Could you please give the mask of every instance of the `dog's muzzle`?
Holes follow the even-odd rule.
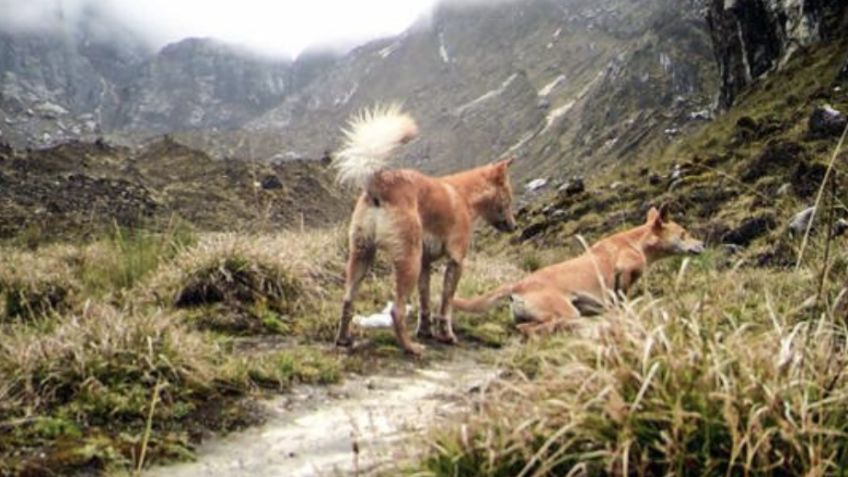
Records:
[[[705,247],[703,243],[699,243],[688,248],[687,252],[693,255],[699,255],[705,251]]]
[[[499,221],[494,223],[493,226],[498,231],[506,233],[516,231],[517,227],[515,223],[504,220],[505,221]]]

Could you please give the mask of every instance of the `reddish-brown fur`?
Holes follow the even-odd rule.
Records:
[[[703,249],[703,242],[693,238],[684,228],[668,219],[665,210],[651,209],[645,224],[600,240],[580,256],[539,270],[519,281],[504,285],[489,294],[470,299],[455,298],[453,302],[455,309],[478,313],[487,310],[503,298],[511,297],[514,317],[520,330],[525,333],[555,330],[581,314],[579,303],[588,303],[594,306],[599,306],[606,302],[610,293],[627,292],[652,262],[671,255],[689,253],[700,253]]]
[[[511,160],[504,161],[443,177],[432,177],[413,170],[385,170],[370,176],[356,204],[350,228],[350,249],[346,274],[346,289],[336,343],[340,346],[351,346],[350,325],[356,292],[379,248],[387,250],[394,268],[395,289],[392,316],[394,329],[401,346],[409,353],[419,354],[423,348],[411,341],[405,328],[406,303],[417,284],[420,302],[417,336],[424,338],[433,337],[450,344],[456,341],[451,322],[451,301],[462,272],[462,265],[468,250],[475,221],[480,218],[503,231],[514,230],[515,224],[511,210],[512,194],[508,173]],[[430,313],[429,292],[431,265],[443,257],[447,259],[441,302],[434,321],[438,329],[433,333]]]

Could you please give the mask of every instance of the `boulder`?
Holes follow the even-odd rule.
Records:
[[[770,215],[761,215],[761,216],[750,218],[745,220],[737,227],[724,234],[721,241],[725,244],[731,244],[746,247],[756,239],[766,234],[776,227],[776,220]]]
[[[808,207],[795,215],[790,221],[788,228],[791,233],[801,235],[799,234],[804,234],[812,219],[815,211],[815,207]]]
[[[283,185],[280,180],[276,175],[269,174],[264,177],[261,181],[261,185],[262,189],[267,190],[273,190],[282,189]]]
[[[657,174],[651,174],[648,179],[650,184],[650,185],[657,186],[661,184],[662,184],[663,180],[661,176]]]
[[[582,193],[586,190],[585,184],[583,178],[579,176],[574,176],[568,181],[559,187],[557,191],[560,196],[566,197],[571,196]]]
[[[815,211],[815,207],[808,207],[795,215],[790,221],[787,229],[794,235],[803,235],[809,226]],[[841,218],[834,222],[832,232],[834,236],[840,236],[844,234],[848,231],[848,220]],[[814,224],[814,230],[816,227]]]
[[[525,186],[525,190],[528,192],[534,192],[546,186],[548,182],[548,180],[544,178],[538,178],[528,182]]]
[[[742,175],[742,180],[747,182],[755,180],[765,175],[772,175],[776,173],[781,169],[786,170],[805,162],[807,155],[806,149],[800,144],[790,141],[773,141],[766,145],[762,153],[752,161]]]
[[[808,126],[809,136],[815,138],[836,137],[840,136],[848,125],[848,118],[841,112],[828,105],[824,105],[815,109],[809,119]]]

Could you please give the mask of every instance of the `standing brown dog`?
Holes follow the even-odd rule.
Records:
[[[346,289],[336,344],[347,347],[353,344],[349,328],[353,313],[353,302],[358,288],[380,247],[389,253],[394,267],[395,283],[394,305],[391,312],[394,330],[404,351],[417,355],[422,352],[422,347],[412,342],[405,328],[406,303],[417,282],[420,304],[417,335],[421,338],[435,337],[446,343],[456,343],[451,322],[451,302],[462,272],[462,264],[468,250],[475,220],[480,217],[500,231],[515,230],[515,222],[511,211],[512,193],[507,171],[512,159],[443,177],[430,177],[414,170],[388,170],[389,159],[396,147],[415,138],[418,131],[414,120],[395,105],[364,112],[350,120],[343,149],[337,153],[336,165],[340,182],[356,185],[363,190],[354,210],[350,227],[350,249],[346,272]],[[429,307],[430,264],[443,257],[448,257],[440,306],[434,321],[437,326],[437,334],[432,331]]]

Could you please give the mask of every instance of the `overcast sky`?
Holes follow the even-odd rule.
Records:
[[[429,13],[437,0],[0,0],[0,27],[43,28],[51,23],[60,7],[66,22],[74,21],[85,8],[93,8],[118,17],[121,21],[138,30],[156,47],[188,37],[212,37],[251,48],[267,54],[294,56],[311,45],[350,46],[375,38],[400,33],[420,17]]]

